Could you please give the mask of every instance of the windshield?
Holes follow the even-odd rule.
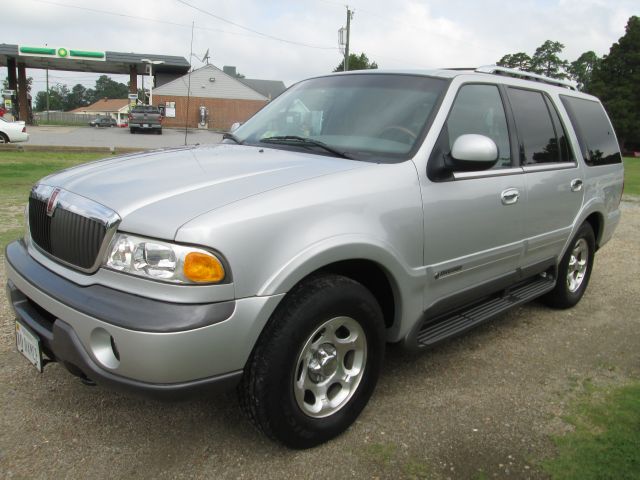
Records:
[[[318,78],[304,81],[292,87],[274,100],[233,133],[234,139],[244,144],[268,146],[272,148],[301,148],[321,154],[332,154],[327,148],[315,148],[319,142],[351,158],[376,161],[397,161],[407,159],[421,137],[434,106],[447,84],[446,80],[421,76],[390,74],[353,74]],[[304,139],[309,139],[317,142],[300,142]]]

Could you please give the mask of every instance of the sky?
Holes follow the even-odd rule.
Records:
[[[216,66],[233,65],[246,77],[284,81],[287,86],[308,77],[332,71],[343,59],[338,44],[338,29],[346,25],[346,3],[338,0],[288,0],[276,1],[254,0],[109,0],[15,0],[2,3],[2,43],[36,46],[46,45],[79,49],[190,56],[191,25],[194,21],[192,65],[197,69],[206,50],[210,50],[210,62]],[[589,49],[602,56],[622,36],[629,16],[640,15],[640,2],[633,0],[487,0],[478,1],[448,0],[355,0],[347,3],[354,13],[351,23],[351,53],[365,53],[383,69],[421,69],[479,66],[496,63],[504,54],[523,51],[531,55],[547,38],[566,45],[562,56],[570,62]],[[70,87],[78,83],[92,88],[98,75],[79,72],[50,72],[50,85],[61,83]],[[34,79],[34,92],[46,89],[44,70],[27,70]],[[129,76],[113,75],[114,80],[126,83]],[[7,68],[0,68],[0,78],[6,77]]]

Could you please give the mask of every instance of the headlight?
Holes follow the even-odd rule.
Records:
[[[220,260],[213,254],[203,249],[164,242],[122,233],[117,233],[112,240],[107,257],[103,263],[104,267],[123,272],[152,279],[182,284],[207,283],[218,283],[225,279],[225,270]]]

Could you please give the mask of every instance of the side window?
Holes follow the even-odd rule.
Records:
[[[570,160],[567,147],[566,136],[553,105],[548,105],[544,95],[540,92],[509,87],[508,90],[520,143],[520,160],[523,165],[566,161]],[[554,113],[557,119],[557,123],[551,120]]]
[[[581,151],[586,163],[590,166],[617,163],[622,161],[618,144],[612,127],[601,104],[591,100],[561,95],[561,100],[566,109],[579,141]]]
[[[459,91],[442,132],[441,139],[445,134],[448,138],[448,146],[443,138],[444,148],[449,147],[446,153],[450,153],[453,144],[458,137],[464,134],[479,134],[491,138],[498,146],[499,158],[494,168],[507,168],[511,166],[511,156],[507,123],[503,105],[497,86],[481,84],[464,85]]]

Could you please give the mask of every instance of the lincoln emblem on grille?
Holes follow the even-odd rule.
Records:
[[[53,214],[55,210],[57,202],[57,198],[60,192],[60,188],[55,188],[51,194],[51,195],[48,200],[46,208],[46,212],[47,216],[51,217]]]

